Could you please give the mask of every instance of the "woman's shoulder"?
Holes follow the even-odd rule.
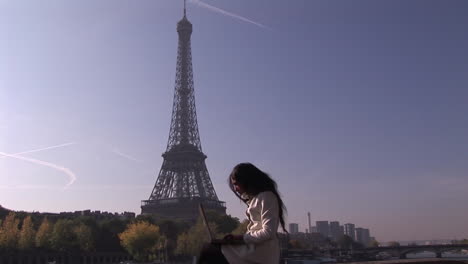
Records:
[[[261,199],[277,199],[276,195],[271,191],[265,191],[258,193],[255,197],[255,198],[263,200]]]

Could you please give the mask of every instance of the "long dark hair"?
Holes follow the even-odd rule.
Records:
[[[279,212],[279,218],[282,229],[286,232],[284,217],[284,212],[286,212],[286,208],[277,189],[277,185],[275,181],[266,173],[262,171],[252,164],[250,163],[240,163],[234,167],[228,179],[228,183],[230,188],[238,198],[247,203],[248,199],[243,198],[240,194],[236,192],[232,183],[230,179],[234,179],[236,183],[243,187],[247,195],[251,196],[255,196],[261,192],[270,191],[274,193],[277,198],[278,202]]]

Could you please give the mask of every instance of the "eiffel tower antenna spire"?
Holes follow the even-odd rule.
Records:
[[[186,17],[186,0],[184,0],[184,17]]]

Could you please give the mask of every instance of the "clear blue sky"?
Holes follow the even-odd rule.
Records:
[[[300,0],[289,1],[269,0],[206,0],[188,3],[188,16],[193,25],[192,46],[198,119],[203,150],[208,157],[207,164],[219,198],[227,202],[228,213],[243,218],[244,207],[228,189],[225,179],[237,162],[250,161],[271,174],[277,181],[289,211],[288,222],[299,222],[301,231],[306,227],[308,210],[314,220],[336,220],[371,229],[371,234],[380,241],[468,237],[468,70],[468,2],[463,0],[326,1]],[[90,209],[95,210],[140,213],[140,200],[147,199],[156,180],[168,138],[175,76],[177,39],[176,23],[182,16],[182,1],[156,0],[40,0],[0,0],[0,154],[0,205],[17,210],[58,212]],[[60,147],[16,155],[11,154],[68,144]],[[223,14],[207,4],[229,12]]]

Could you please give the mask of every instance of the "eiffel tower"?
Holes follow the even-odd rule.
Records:
[[[179,35],[174,99],[169,137],[166,151],[162,155],[164,160],[154,187],[148,200],[143,200],[141,206],[142,214],[150,214],[160,218],[176,218],[186,220],[196,220],[199,214],[198,204],[203,203],[205,208],[226,214],[225,202],[219,201],[211,181],[205,162],[206,156],[202,151],[198,128],[195,101],[190,38],[192,31],[192,25],[186,17],[186,9],[184,0],[184,16],[177,24],[177,31]]]

